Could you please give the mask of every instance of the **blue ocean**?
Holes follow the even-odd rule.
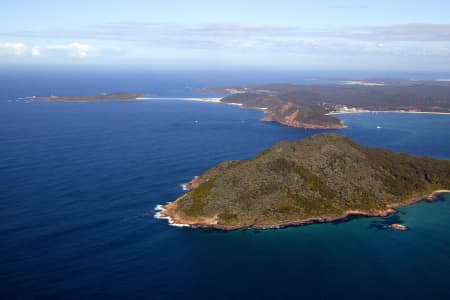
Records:
[[[442,195],[437,202],[424,202],[401,208],[397,214],[384,218],[354,218],[349,221],[272,230],[241,230],[229,232],[171,227],[166,221],[154,218],[155,206],[175,199],[184,193],[180,185],[225,160],[250,158],[281,140],[300,140],[317,133],[334,131],[297,129],[260,121],[264,112],[223,104],[165,100],[154,100],[129,103],[26,103],[23,97],[51,95],[86,95],[118,91],[142,92],[159,97],[195,97],[218,96],[199,91],[201,87],[276,82],[304,83],[315,78],[302,73],[207,71],[165,71],[124,68],[48,68],[37,67],[10,67],[0,70],[0,298],[9,299],[450,299],[450,195]],[[450,159],[450,116],[426,114],[368,113],[339,115],[350,128],[338,131],[367,146],[387,148],[408,153]],[[403,232],[385,229],[384,224],[405,223],[411,230]]]

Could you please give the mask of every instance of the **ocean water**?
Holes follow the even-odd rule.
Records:
[[[276,82],[275,77],[244,74],[226,77],[222,74],[137,72],[88,72],[81,70],[16,69],[0,72],[0,296],[4,299],[308,299],[450,299],[450,196],[444,195],[434,203],[424,202],[400,209],[399,213],[385,218],[356,218],[349,221],[265,231],[243,230],[228,232],[170,227],[165,220],[154,219],[154,207],[183,195],[181,184],[226,159],[248,159],[281,140],[298,140],[323,131],[298,129],[258,121],[264,113],[223,104],[159,100],[128,103],[25,103],[19,98],[34,95],[62,94],[73,95],[118,91],[141,91],[163,97],[200,96],[199,87],[241,83]],[[340,115],[350,128],[338,131],[368,146],[383,147],[414,154],[450,159],[450,115],[436,115],[380,113]],[[399,221],[412,229],[404,232],[383,229],[384,225]],[[302,82],[304,74],[290,75],[282,81]]]

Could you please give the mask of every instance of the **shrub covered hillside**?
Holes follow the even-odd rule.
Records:
[[[289,224],[312,218],[332,219],[344,215],[350,211],[360,211],[368,214],[379,215],[396,205],[414,198],[422,198],[436,190],[450,188],[450,161],[414,156],[383,149],[368,148],[360,145],[345,136],[334,134],[320,134],[298,142],[282,142],[263,152],[252,160],[226,162],[208,171],[200,177],[202,183],[195,189],[177,201],[174,212],[194,223],[196,218],[209,218],[215,222],[216,227],[259,227]]]

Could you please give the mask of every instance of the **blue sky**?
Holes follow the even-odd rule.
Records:
[[[284,68],[295,69],[447,71],[450,64],[450,1],[429,0],[425,1],[285,1],[281,0],[239,1],[168,1],[113,0],[107,1],[29,1],[16,0],[0,2],[0,64],[134,64],[156,66],[243,67]]]

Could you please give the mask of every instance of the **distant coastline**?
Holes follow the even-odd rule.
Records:
[[[224,97],[170,97],[154,96],[150,94],[123,92],[106,93],[88,96],[66,96],[26,97],[27,102],[43,101],[48,102],[97,102],[120,101],[132,102],[137,101],[183,101],[226,104],[238,106],[245,109],[256,109],[266,113],[260,121],[273,122],[290,127],[310,129],[341,129],[349,127],[337,117],[338,115],[359,113],[403,113],[449,115],[450,111],[447,97],[450,87],[446,85],[439,85],[422,83],[418,86],[416,82],[404,82],[391,85],[374,81],[348,80],[341,85],[309,85],[273,84],[258,86],[210,88],[203,88],[202,92],[213,92]],[[430,101],[423,103],[422,98],[410,98],[411,93],[429,97]],[[391,99],[397,99],[394,106]]]
[[[199,102],[216,103],[221,104],[238,106],[244,109],[252,109],[264,111],[266,111],[270,108],[264,107],[253,107],[245,106],[244,107],[242,103],[228,102],[222,101],[225,97],[209,97],[204,98],[200,97],[140,97],[136,99],[138,100],[149,101],[153,100],[168,101],[178,101]]]
[[[229,93],[221,102],[243,103],[243,107],[266,107],[267,114],[263,120],[276,122],[287,126],[314,129],[339,129],[347,127],[337,118],[338,114],[377,112],[436,114],[450,114],[450,101],[448,97],[450,90],[450,86],[446,82],[405,80],[373,79],[340,79],[331,81],[327,84],[295,84],[281,83],[245,86],[232,86],[203,89],[208,92]]]
[[[203,102],[220,103],[224,103],[220,101],[223,99],[222,98],[216,97],[207,98],[193,97],[139,97],[135,99],[138,100],[156,100],[175,101],[194,101]]]
[[[362,111],[356,111],[336,112],[331,112],[326,114],[329,115],[334,115],[351,114],[370,113],[401,113],[420,114],[429,114],[446,115],[450,115],[450,112],[438,112],[418,111],[413,111],[393,110],[384,110],[382,111],[364,110]]]
[[[98,95],[78,96],[57,96],[53,95],[49,96],[29,96],[23,98],[29,102],[75,102],[79,103],[96,102],[108,102],[112,101],[125,102],[134,102],[139,100],[139,98],[147,95],[143,93],[117,92],[114,92],[112,93],[103,93]]]

